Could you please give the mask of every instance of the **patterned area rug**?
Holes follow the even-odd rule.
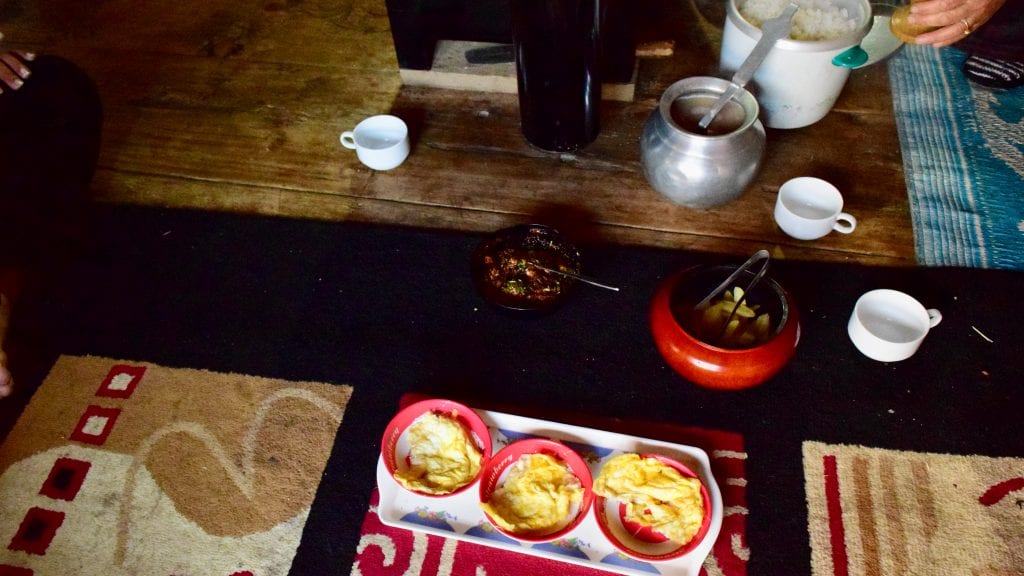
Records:
[[[0,574],[26,576],[33,574],[92,575],[177,574],[239,576],[286,574],[293,560],[320,479],[351,393],[351,387],[305,382],[291,382],[90,357],[60,357],[0,450]]]
[[[920,453],[806,442],[803,449],[813,574],[834,576],[891,574],[914,575],[956,574],[980,576],[1024,576],[1024,459]]]
[[[917,258],[923,265],[1024,269],[1024,95],[1024,87],[1008,91],[994,91],[969,83],[959,69],[966,55],[956,50],[907,45],[889,60],[889,70],[913,220]]]

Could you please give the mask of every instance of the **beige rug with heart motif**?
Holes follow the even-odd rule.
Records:
[[[819,576],[872,576],[876,575],[929,576],[946,574],[964,576],[1024,576],[1024,458],[922,453],[805,441],[802,447],[812,552],[812,574]]]
[[[0,574],[123,575],[147,574],[238,575],[286,574],[294,558],[313,499],[352,391],[351,387],[311,382],[294,382],[93,357],[62,356],[42,384],[0,450]]]

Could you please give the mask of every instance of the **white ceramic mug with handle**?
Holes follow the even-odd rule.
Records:
[[[848,234],[853,232],[858,224],[856,218],[850,214],[842,211],[844,203],[842,195],[836,187],[824,180],[811,177],[798,177],[785,182],[779,189],[774,212],[775,221],[784,232],[792,237],[803,240],[811,240],[821,238],[833,231]]]
[[[376,170],[390,170],[400,165],[408,156],[410,150],[408,128],[405,122],[396,116],[388,115],[374,115],[363,120],[351,131],[345,131],[340,136],[340,142],[344,147],[355,150],[360,161],[369,168]]]
[[[900,361],[911,357],[918,349],[930,330],[942,321],[942,313],[935,309],[927,309],[917,300],[905,293],[889,289],[877,289],[865,293],[857,300],[848,323],[848,335],[856,347],[867,357],[884,362]]]

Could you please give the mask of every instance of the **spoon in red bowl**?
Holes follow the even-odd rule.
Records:
[[[730,287],[737,277],[745,272],[749,272],[757,262],[764,260],[759,269],[755,272],[753,277],[743,290],[742,295],[737,299],[718,336],[714,342],[720,341],[724,335],[729,324],[735,315],[738,309],[742,306],[750,292],[761,280],[766,274],[770,258],[769,251],[762,249],[753,254],[749,259],[740,266],[693,308],[700,309],[726,289]]]

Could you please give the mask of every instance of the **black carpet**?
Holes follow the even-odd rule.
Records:
[[[713,258],[688,252],[592,245],[582,245],[585,273],[622,288],[620,294],[580,285],[566,305],[546,316],[524,317],[490,307],[474,292],[469,275],[469,256],[480,236],[401,228],[103,206],[95,214],[96,237],[72,263],[38,276],[15,316],[13,330],[22,351],[15,359],[23,388],[1,406],[4,436],[13,424],[10,419],[59,354],[87,354],[266,377],[352,384],[355,388],[292,569],[293,574],[348,574],[375,475],[379,437],[403,393],[415,391],[530,415],[540,410],[693,425],[739,432],[747,438],[750,574],[805,574],[810,568],[800,442],[810,439],[908,450],[1024,457],[1024,436],[1020,432],[1024,362],[1019,351],[1022,274],[1008,271],[939,268],[890,269],[775,261],[772,276],[794,293],[802,314],[802,338],[794,361],[771,382],[743,392],[716,392],[691,385],[667,368],[654,347],[647,325],[647,305],[659,281],[674,270]],[[945,315],[916,356],[902,363],[884,365],[861,356],[846,337],[846,320],[859,293],[878,287],[903,289]]]

